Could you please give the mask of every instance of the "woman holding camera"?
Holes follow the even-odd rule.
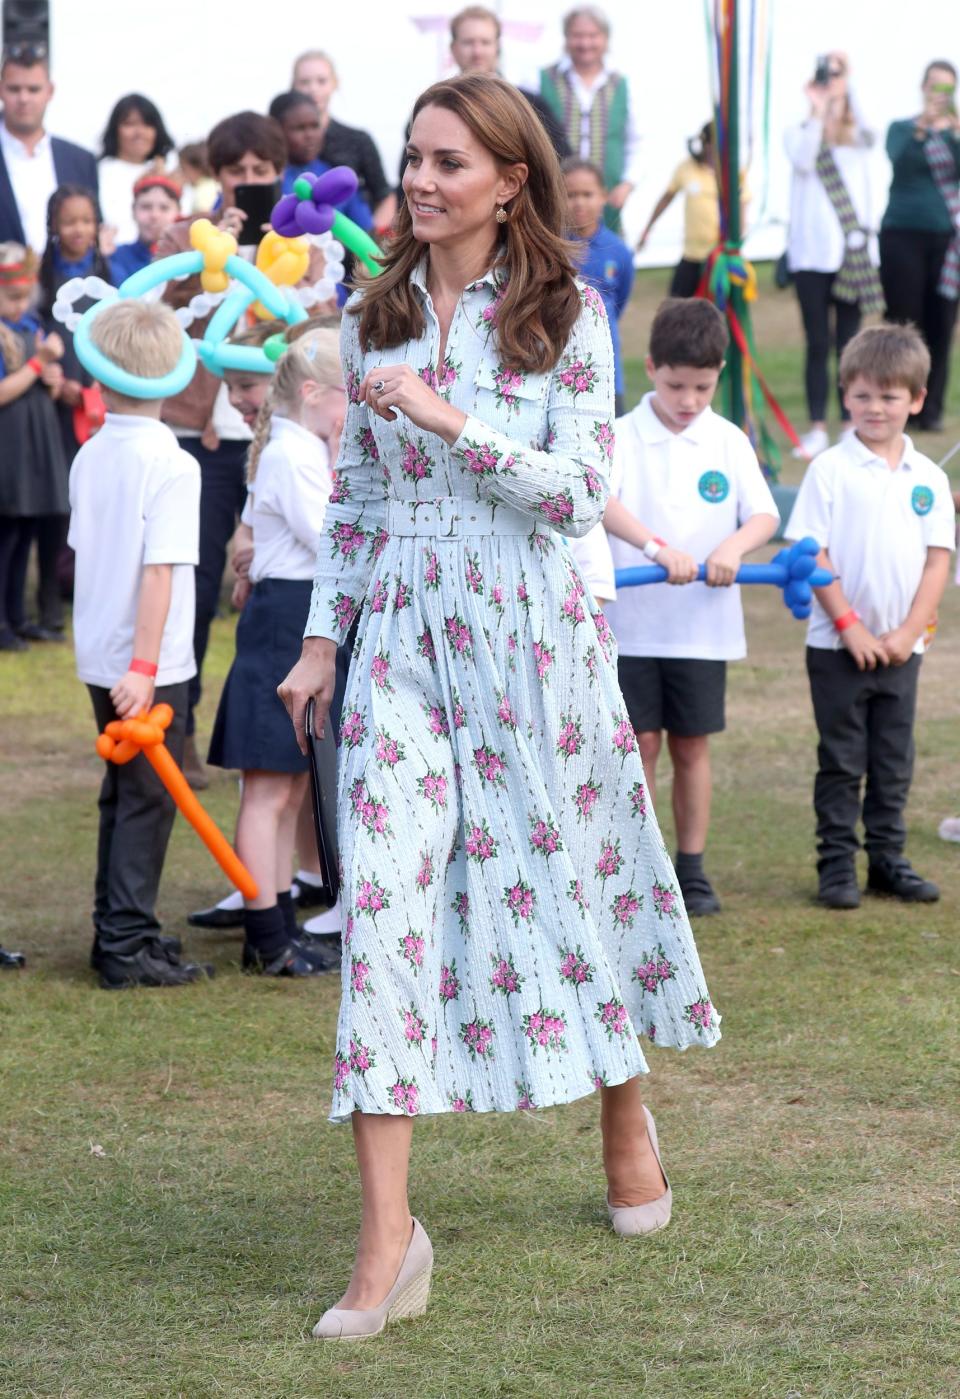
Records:
[[[810,105],[807,119],[787,130],[784,143],[793,168],[787,258],[800,305],[806,343],[805,384],[810,426],[794,455],[809,460],[829,446],[826,418],[829,388],[828,361],[832,340],[838,365],[844,346],[859,329],[862,315],[882,310],[883,302],[879,280],[868,253],[870,206],[868,154],[874,135],[863,124],[851,99],[848,59],[834,51],[819,60],[814,78],[804,89]],[[840,394],[841,416],[846,415]]]
[[[937,60],[928,64],[922,83],[923,107],[919,116],[891,123],[885,144],[893,169],[888,205],[881,224],[880,241],[881,273],[889,320],[912,323],[921,330],[932,357],[926,402],[912,424],[922,430],[941,431],[952,335],[957,316],[960,269],[960,131],[956,105],[957,68],[947,61]]]

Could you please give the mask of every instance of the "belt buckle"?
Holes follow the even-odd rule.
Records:
[[[454,540],[461,538],[461,530],[462,518],[457,507],[460,502],[447,498],[436,501],[436,506],[439,538]]]

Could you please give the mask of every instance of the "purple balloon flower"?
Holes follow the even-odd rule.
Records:
[[[277,235],[291,238],[306,234],[318,234],[326,232],[331,228],[337,206],[345,202],[356,193],[358,186],[357,175],[347,166],[337,166],[319,176],[307,172],[297,178],[292,193],[283,196],[272,211],[271,224]]]

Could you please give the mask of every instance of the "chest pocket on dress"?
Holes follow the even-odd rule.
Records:
[[[525,374],[504,368],[490,358],[483,358],[474,376],[474,412],[477,417],[495,427],[503,427],[524,418],[528,424],[532,416],[538,419],[540,405],[545,403],[551,375],[533,372]]]

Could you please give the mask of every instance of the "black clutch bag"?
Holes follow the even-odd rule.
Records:
[[[305,726],[310,770],[312,803],[317,847],[324,878],[323,897],[332,905],[336,902],[340,888],[336,818],[337,774],[337,751],[332,725],[328,719],[325,738],[316,738],[314,731],[315,705],[312,698],[306,707]]]

